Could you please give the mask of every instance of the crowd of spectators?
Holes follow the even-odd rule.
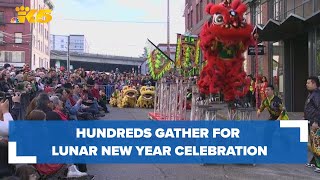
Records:
[[[106,86],[121,90],[122,87],[129,85],[137,87],[145,85],[155,85],[155,81],[152,80],[149,75],[143,75],[132,72],[126,72],[120,73],[118,69],[111,72],[106,72],[86,71],[82,68],[69,72],[52,69],[39,68],[35,70],[31,70],[27,64],[21,69],[17,69],[9,64],[5,64],[0,70],[0,151],[1,156],[0,171],[0,177],[15,175],[21,179],[29,179],[30,175],[37,177],[56,178],[62,170],[63,172],[61,176],[74,177],[82,176],[86,175],[86,166],[82,164],[72,165],[37,165],[13,166],[7,164],[8,152],[7,144],[8,138],[8,125],[10,121],[25,120],[39,121],[48,120],[60,120],[64,121],[73,120],[84,120],[97,119],[105,116],[109,111],[107,107],[108,101],[106,91]]]

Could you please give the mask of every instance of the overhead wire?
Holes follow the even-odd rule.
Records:
[[[165,24],[166,26],[167,22],[165,21],[127,21],[111,20],[107,20],[91,19],[80,19],[64,18],[56,18],[53,20],[62,21],[71,21],[88,22],[97,22],[114,23],[126,23],[143,24]],[[180,21],[178,22],[173,22],[176,24],[183,23],[184,25],[184,22],[180,22]]]

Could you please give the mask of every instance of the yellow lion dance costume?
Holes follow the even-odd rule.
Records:
[[[117,107],[117,100],[120,94],[120,92],[117,88],[112,94],[109,102],[110,106],[115,107]]]
[[[134,108],[137,102],[137,98],[138,92],[134,87],[128,86],[124,86],[117,100],[117,106],[120,108],[128,108],[126,107]]]
[[[138,107],[143,108],[153,108],[154,106],[155,89],[155,87],[151,86],[142,86],[140,89],[140,94],[141,94],[138,100],[137,105]]]

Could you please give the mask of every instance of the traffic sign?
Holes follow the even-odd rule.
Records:
[[[248,49],[248,55],[256,55],[256,47],[254,46],[249,46]],[[266,47],[263,45],[258,45],[258,55],[264,55],[265,53],[264,48]]]

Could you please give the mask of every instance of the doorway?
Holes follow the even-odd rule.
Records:
[[[295,112],[303,112],[304,108],[305,100],[308,94],[308,93],[305,87],[306,81],[308,77],[308,34],[304,32],[304,34],[284,41],[284,50],[285,52],[284,57],[284,61],[285,95],[285,104],[288,111]]]

